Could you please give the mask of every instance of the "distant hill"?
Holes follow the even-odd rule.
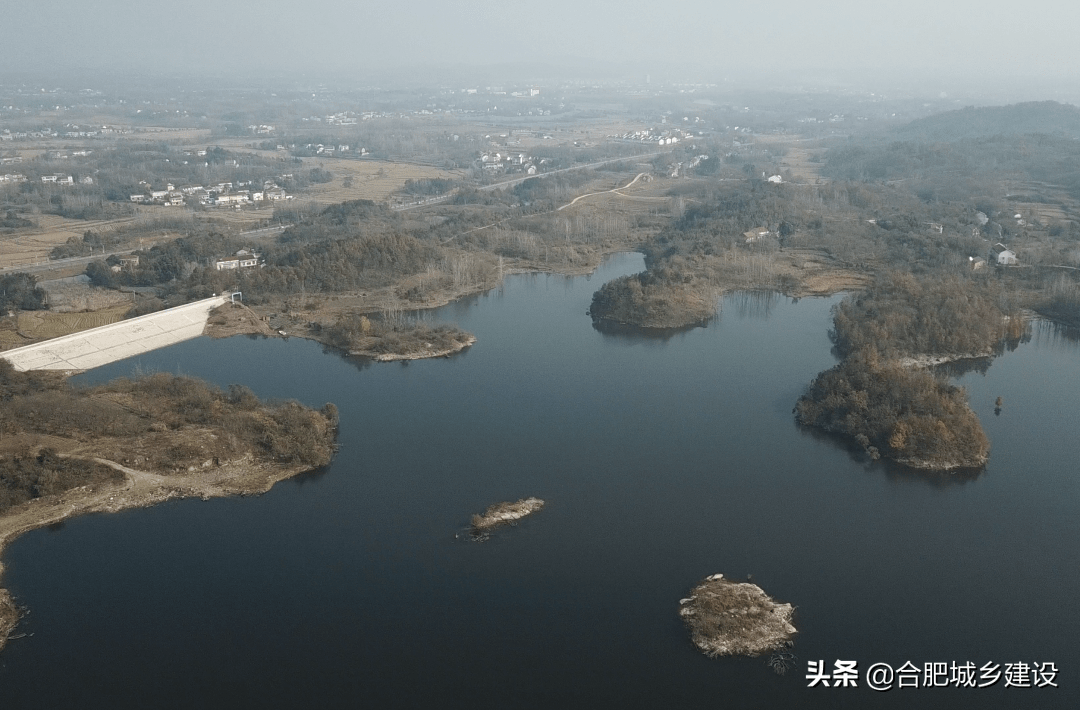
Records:
[[[900,140],[952,142],[965,139],[998,136],[1013,136],[1033,134],[1047,134],[1080,139],[1080,108],[1052,101],[1022,103],[1005,106],[981,107],[969,107],[920,119],[895,129],[893,136]]]

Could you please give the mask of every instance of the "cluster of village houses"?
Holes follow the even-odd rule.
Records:
[[[99,128],[88,130],[84,127],[70,124],[64,127],[70,129],[61,133],[54,129],[46,129],[39,131],[17,131],[13,132],[9,129],[3,129],[0,133],[0,141],[8,141],[62,137],[67,138],[91,138],[106,135],[113,135],[130,133],[130,129],[106,126]]]
[[[646,129],[609,136],[609,138],[620,140],[653,144],[662,146],[677,144],[681,140],[690,136],[684,132],[679,130],[672,130],[656,133],[651,129]]]
[[[323,116],[313,116],[301,118],[306,122],[313,122],[324,123],[336,126],[350,126],[357,125],[359,121],[365,121],[383,117],[392,117],[400,114],[393,113],[369,111],[363,112],[344,111],[329,115]],[[271,132],[274,128],[270,126]]]
[[[238,207],[249,204],[273,203],[294,198],[273,181],[267,180],[258,189],[252,181],[240,182],[223,182],[211,187],[197,186],[188,186],[177,189],[172,183],[168,183],[164,190],[153,190],[148,183],[143,182],[139,184],[146,186],[146,192],[130,195],[130,201],[142,204],[159,204],[167,206],[183,206],[186,200],[193,201],[203,205],[219,207]],[[285,180],[292,175],[279,176]]]
[[[361,157],[369,154],[366,148],[358,148],[354,149],[348,144],[335,145],[313,144],[305,144],[304,149],[316,155],[327,157],[331,157],[337,154],[345,154],[352,153]],[[286,146],[282,145],[277,145],[278,150],[286,150]]]
[[[686,175],[686,171],[695,168],[703,161],[709,159],[708,155],[703,154],[695,156],[688,161],[680,161],[672,163],[668,166],[670,173],[670,177],[677,178],[681,174]]]
[[[531,157],[524,153],[504,154],[498,152],[494,153],[483,153],[477,163],[486,173],[499,174],[510,172],[522,172],[528,175],[534,175],[538,172],[538,168]],[[547,161],[542,159],[541,164]]]

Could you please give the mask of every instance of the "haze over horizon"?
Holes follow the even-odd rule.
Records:
[[[940,2],[913,0],[884,7],[851,0],[827,0],[814,4],[784,0],[757,5],[678,0],[662,5],[634,0],[619,3],[471,0],[455,3],[415,2],[405,5],[376,0],[353,3],[325,0],[302,3],[268,0],[253,10],[250,6],[194,0],[175,13],[153,12],[114,0],[91,3],[58,0],[43,7],[23,1],[6,10],[8,32],[0,49],[0,74],[38,73],[203,75],[208,78],[313,75],[370,79],[392,72],[395,77],[438,79],[468,73],[499,78],[514,67],[535,79],[544,74],[651,77],[655,81],[759,81],[782,84],[890,81],[925,87],[928,92],[967,86],[1012,86],[1019,98],[1063,98],[1074,90],[1065,84],[1080,63],[1080,46],[1070,40],[1073,27],[1080,26],[1080,6],[1048,0],[1031,0],[1021,11],[1001,0]]]

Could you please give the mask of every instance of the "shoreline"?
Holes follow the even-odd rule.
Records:
[[[225,463],[214,469],[168,475],[157,474],[130,468],[110,460],[93,458],[98,462],[125,474],[125,482],[114,485],[85,486],[69,490],[59,495],[34,499],[13,507],[0,516],[0,586],[3,580],[4,567],[2,557],[8,545],[24,533],[82,515],[96,513],[113,513],[128,509],[149,507],[169,500],[196,497],[206,500],[219,497],[257,495],[267,492],[278,482],[316,468],[306,465],[285,466],[256,460],[249,454],[235,461]],[[23,616],[7,589],[0,587],[0,652],[4,649],[11,634]]]
[[[344,349],[329,340],[324,332],[330,322],[322,323],[318,317],[329,318],[339,311],[329,306],[336,301],[354,299],[363,294],[363,301],[352,307],[337,304],[336,308],[362,315],[377,313],[382,310],[413,311],[428,311],[443,307],[471,296],[479,295],[500,287],[504,281],[494,281],[439,293],[420,304],[397,297],[395,292],[402,284],[387,286],[374,293],[368,292],[328,293],[308,297],[318,305],[291,310],[274,303],[243,307],[254,317],[237,319],[229,325],[212,323],[213,318],[209,319],[204,335],[216,338],[250,334],[285,338],[296,337],[314,341],[328,347],[335,348],[350,356],[363,357],[379,362],[407,361],[451,356],[475,344],[476,337],[470,334],[470,339],[456,348],[404,353],[375,353],[370,351]],[[596,272],[606,259],[616,254],[640,252],[628,245],[623,244],[609,249],[601,249],[586,265],[569,265],[565,268],[553,268],[540,264],[522,264],[506,266],[502,277],[537,274],[550,274],[571,277],[588,276]],[[267,324],[273,316],[278,316],[274,325]],[[313,328],[312,323],[318,324],[321,328]]]
[[[988,350],[982,353],[978,353],[951,355],[929,355],[907,356],[898,358],[894,361],[901,367],[907,369],[929,368],[938,366],[944,364],[969,360],[975,360],[995,357],[993,351]]]
[[[347,351],[349,356],[364,357],[379,362],[407,361],[432,358],[447,357],[460,352],[476,343],[478,338],[471,334],[463,341],[455,341],[454,346],[448,348],[413,351],[405,353],[376,353],[366,350]]]

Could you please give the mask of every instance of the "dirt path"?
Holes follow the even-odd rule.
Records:
[[[599,192],[586,194],[576,197],[568,204],[558,208],[556,211],[560,211],[571,207],[580,200],[597,195],[610,194],[615,194],[621,197],[630,197],[623,194],[619,191],[630,188],[641,179],[650,175],[646,172],[638,174],[633,180],[626,185],[621,187]]]

